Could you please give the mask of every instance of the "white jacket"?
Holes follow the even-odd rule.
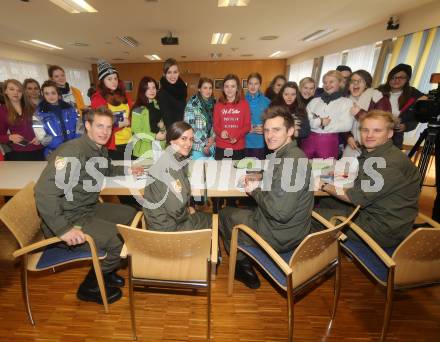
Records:
[[[344,97],[341,97],[329,103],[330,104],[325,104],[321,98],[315,98],[311,100],[307,107],[308,116],[312,132],[323,134],[330,133],[334,133],[347,132],[351,131],[353,125],[354,119],[350,111],[353,105],[352,100]],[[330,124],[321,129],[321,122],[320,118],[324,118],[327,117],[331,118]]]

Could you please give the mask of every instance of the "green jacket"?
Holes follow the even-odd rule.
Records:
[[[146,106],[141,106],[133,109],[131,119],[131,129],[133,135],[138,135],[134,138],[139,139],[134,146],[132,154],[136,157],[139,157],[146,153],[145,157],[153,158],[152,147],[152,143],[155,139],[156,133],[152,132],[150,125],[149,111]],[[159,107],[156,100],[154,100],[154,104],[155,108],[159,109]],[[161,141],[161,146],[163,149],[165,145],[165,141]]]
[[[280,163],[273,164],[273,175],[267,169],[263,175],[263,183],[262,188],[255,189],[251,194],[257,204],[255,211],[255,221],[257,226],[257,230],[266,241],[277,250],[282,252],[290,250],[300,243],[310,232],[311,214],[314,202],[314,197],[313,192],[309,190],[311,171],[311,166],[302,150],[297,147],[296,141],[292,141],[275,153],[275,157],[280,159]],[[295,184],[298,184],[298,189],[295,189]],[[266,188],[267,186],[271,186],[267,192]]]
[[[159,160],[148,170],[147,185],[144,191],[144,198],[147,202],[144,206],[143,210],[151,230],[164,231],[176,231],[178,226],[188,220],[189,215],[188,210],[188,206],[191,193],[191,186],[188,177],[188,164],[186,159],[176,157],[172,153],[170,146],[163,154]]]
[[[354,205],[361,205],[361,209],[355,219],[356,223],[362,228],[382,247],[392,247],[398,245],[412,230],[415,219],[418,213],[418,202],[420,194],[420,174],[418,170],[406,155],[399,150],[391,140],[369,153],[364,149],[359,159],[359,171],[353,187],[347,190],[346,194]],[[384,168],[374,164],[373,169],[366,167],[366,163],[370,163],[369,158],[383,158],[386,164]],[[383,183],[379,190],[367,189],[365,185],[380,185],[373,177],[382,176]]]
[[[50,155],[47,165],[40,176],[35,187],[35,198],[38,212],[42,220],[42,229],[46,237],[56,236],[60,237],[75,225],[80,225],[87,216],[92,215],[98,202],[100,192],[105,176],[124,175],[124,166],[112,166],[106,147],[100,148],[85,134],[79,138],[64,143]]]

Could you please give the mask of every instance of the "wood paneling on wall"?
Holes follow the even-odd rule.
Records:
[[[179,62],[179,68],[184,79],[184,73],[200,73],[202,77],[208,77],[213,79],[222,78],[229,73],[235,73],[241,79],[245,79],[252,72],[259,72],[263,78],[262,90],[265,90],[273,77],[279,74],[286,74],[286,59],[279,59],[277,60],[257,60],[235,61],[212,61],[190,62]],[[162,74],[162,69],[163,63],[125,63],[121,64],[112,64],[118,70],[120,78],[125,81],[134,81],[134,87],[131,95],[135,97],[139,81],[144,76],[148,75],[159,81]],[[92,65],[93,77],[96,85],[97,77],[96,65]],[[215,95],[218,96],[221,92],[215,90]]]

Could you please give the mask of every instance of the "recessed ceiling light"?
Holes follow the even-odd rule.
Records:
[[[228,43],[230,39],[232,34],[230,33],[213,33],[211,41],[211,45],[212,44],[224,45]]]
[[[121,41],[126,45],[130,47],[134,48],[138,46],[139,46],[139,42],[135,39],[133,37],[125,36],[118,36],[117,38]]]
[[[62,48],[55,45],[44,42],[43,41],[35,40],[26,41],[20,40],[19,42],[34,46],[51,50],[58,49],[60,50],[64,48]]]
[[[145,55],[143,56],[150,60],[154,61],[161,60],[161,59],[158,55],[155,54],[151,55]]]
[[[239,7],[248,6],[250,0],[218,0],[218,7]]]
[[[304,40],[302,41],[308,42],[317,40],[322,38],[326,36],[335,31],[335,29],[320,29],[307,36],[301,39]]]
[[[282,52],[281,51],[277,51],[275,52],[268,56],[270,57],[270,58],[279,56]]]
[[[87,12],[88,13],[94,13],[99,12],[85,1],[83,0],[49,0],[53,3],[68,12],[74,14]]]
[[[90,44],[79,42],[74,42],[66,44],[70,46],[83,47],[88,47],[89,45]]]
[[[262,40],[275,40],[279,38],[279,36],[273,35],[266,35],[268,36],[263,36],[258,39]]]

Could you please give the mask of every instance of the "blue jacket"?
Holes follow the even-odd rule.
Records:
[[[251,116],[251,125],[254,126],[258,125],[262,125],[262,117],[263,113],[269,106],[270,100],[260,92],[253,96],[248,92],[246,92],[245,97],[250,106]],[[252,133],[248,133],[246,136],[246,148],[264,148],[265,144],[264,141],[264,137],[262,134]]]
[[[46,157],[53,151],[66,141],[71,140],[80,136],[78,129],[80,122],[78,122],[78,113],[71,105],[59,99],[59,105],[51,105],[43,99],[37,107],[36,112],[36,116],[43,127],[46,136],[42,139],[39,139],[44,146],[45,144],[44,155]]]

